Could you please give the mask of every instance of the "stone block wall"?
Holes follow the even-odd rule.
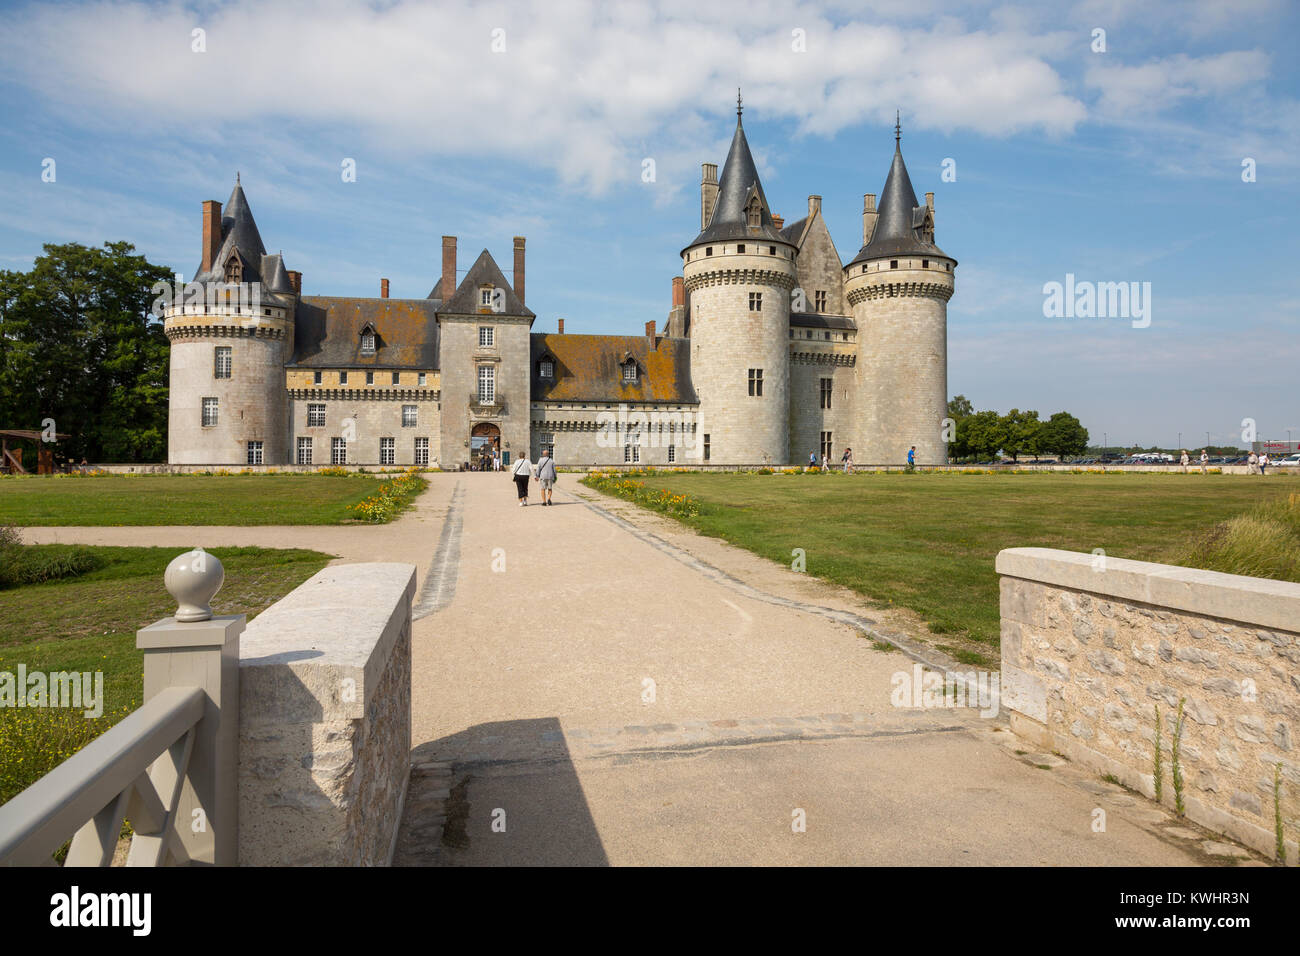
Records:
[[[240,648],[239,861],[241,865],[387,865],[390,861],[409,777],[411,738],[411,607],[416,585],[413,565],[373,563],[327,567],[257,617],[244,632]]]
[[[1175,806],[1171,748],[1180,700],[1184,708],[1180,759],[1187,817],[1271,856],[1275,850],[1274,773],[1281,764],[1281,807],[1289,858],[1295,860],[1300,817],[1300,585],[1233,575],[1049,549],[1024,548],[1001,551],[996,562],[1001,583],[1002,694],[1014,731],[1155,798],[1156,710],[1159,706],[1164,804]]]

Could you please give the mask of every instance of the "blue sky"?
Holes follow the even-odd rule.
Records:
[[[552,3],[123,3],[7,4],[0,60],[0,268],[28,268],[44,242],[128,240],[149,257],[191,276],[199,260],[200,201],[227,198],[238,169],[266,246],[302,272],[306,293],[377,295],[380,277],[390,278],[394,297],[424,297],[438,280],[442,234],[458,235],[462,271],[485,246],[508,271],[514,234],[528,236],[527,297],[538,329],[635,334],[666,315],[679,252],[699,231],[699,163],[722,161],[734,126],[735,87],[744,87],[746,129],[771,203],[793,221],[817,193],[843,261],[860,246],[862,193],[880,192],[892,153],[894,110],[902,111],[903,150],[917,193],[936,192],[937,243],[960,261],[949,313],[949,393],[965,393],[979,408],[1069,410],[1109,443],[1239,442],[1244,418],[1255,420],[1261,438],[1300,438],[1300,294],[1297,289],[1300,129],[1296,50],[1300,7],[1281,0],[1034,3]],[[1128,318],[1045,318],[1043,286],[1071,273],[1080,281],[1151,283],[1151,325],[1136,329]],[[343,182],[342,160],[356,160],[356,182]],[[44,159],[55,160],[55,182],[41,181]],[[956,181],[941,181],[944,159],[955,161]],[[643,182],[645,159],[654,159],[654,181]],[[1248,157],[1257,181],[1242,181]]]

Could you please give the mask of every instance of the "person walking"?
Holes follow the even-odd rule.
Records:
[[[1265,476],[1267,467],[1271,462],[1269,454],[1265,451],[1260,454],[1259,459],[1259,471],[1261,476]]]
[[[1259,459],[1256,453],[1252,450],[1249,455],[1247,460],[1248,466],[1248,474],[1258,474],[1258,465]]]
[[[1190,460],[1187,450],[1183,449],[1181,453],[1180,463],[1184,474],[1188,473],[1188,468]]]
[[[914,469],[915,465],[915,458],[916,446],[911,446],[907,456],[907,462],[909,469]]]
[[[846,447],[842,457],[842,462],[844,466],[844,473],[847,474],[851,472],[853,464],[852,448]]]
[[[535,476],[541,487],[542,506],[551,506],[553,489],[557,476],[555,464],[548,448],[544,447],[535,470]]]
[[[809,470],[815,470],[817,467],[817,461],[815,453],[810,453],[808,466]]]
[[[522,508],[528,504],[528,488],[529,482],[533,477],[533,465],[525,453],[515,463],[512,469],[512,476],[518,491],[519,504]]]
[[[1209,457],[1207,451],[1203,449],[1200,456],[1200,468],[1203,475],[1208,473],[1207,468]]]

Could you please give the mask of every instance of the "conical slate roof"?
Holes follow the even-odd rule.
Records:
[[[244,282],[263,282],[269,289],[274,288],[271,275],[264,275],[264,262],[268,257],[242,187],[238,179],[227,203],[223,208],[221,221],[222,239],[218,253],[207,273],[197,270],[195,282],[219,282],[224,280],[226,263],[233,252],[238,251],[244,267],[242,278]],[[291,291],[286,273],[282,284]]]
[[[535,317],[534,313],[525,307],[519,300],[510,284],[488,251],[484,249],[449,300],[438,307],[438,312],[446,314],[472,315],[481,313],[479,291],[484,285],[502,289],[504,293],[504,309],[498,314]]]
[[[922,239],[922,231],[926,210],[924,206],[918,204],[901,152],[901,148],[896,141],[896,150],[881,196],[875,229],[870,240],[850,263],[905,254],[925,254],[950,258],[935,245]]]
[[[717,198],[709,224],[690,245],[736,239],[769,240],[789,244],[775,227],[750,149],[738,114],[736,130],[720,178]],[[751,197],[756,192],[761,204],[760,223],[758,227],[749,227],[746,209]]]

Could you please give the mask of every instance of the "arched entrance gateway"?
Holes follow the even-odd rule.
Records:
[[[501,453],[501,430],[497,424],[489,422],[481,422],[474,425],[471,432],[470,449],[471,466],[479,470],[491,470],[493,456]]]

